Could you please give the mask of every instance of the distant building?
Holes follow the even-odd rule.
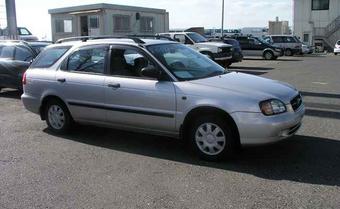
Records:
[[[304,42],[308,44],[323,48],[324,47],[333,48],[337,40],[340,40],[340,0],[294,0],[294,34],[300,38]]]
[[[106,4],[93,4],[91,5],[87,5],[63,8],[49,10],[49,14],[51,14],[52,37],[53,41],[63,38],[78,36],[114,35],[119,36],[133,34],[151,35],[157,33],[168,32],[169,28],[169,15],[166,10],[140,7]]]
[[[291,32],[289,26],[289,22],[287,21],[280,21],[278,17],[277,16],[275,21],[269,21],[269,35],[287,35],[291,34]]]

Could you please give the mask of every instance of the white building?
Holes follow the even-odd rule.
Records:
[[[300,37],[302,41],[311,45],[330,48],[334,47],[336,41],[340,39],[340,0],[294,0],[294,34],[299,37]]]
[[[289,21],[280,21],[278,17],[277,16],[275,21],[269,21],[269,35],[290,35]]]
[[[128,6],[109,4],[94,4],[90,5],[86,5],[48,10],[51,15],[52,37],[53,41],[63,38],[79,36],[115,35],[114,36],[132,35],[136,34],[141,35],[151,35],[158,33],[168,32],[169,28],[169,15],[166,10],[140,7]]]

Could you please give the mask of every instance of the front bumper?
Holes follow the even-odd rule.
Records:
[[[340,53],[340,48],[334,48],[334,53]]]
[[[271,116],[266,116],[261,113],[256,113],[238,112],[231,114],[238,127],[240,136],[240,141],[242,145],[256,145],[274,143],[290,137],[294,135],[300,128],[305,111],[304,105],[301,105],[297,111],[293,112],[287,112],[283,114]]]
[[[226,52],[214,53],[213,55],[213,59],[216,61],[220,61],[231,60],[232,58],[232,51],[228,51],[230,52]]]

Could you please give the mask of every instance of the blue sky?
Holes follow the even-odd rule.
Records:
[[[50,17],[48,13],[48,9],[79,5],[98,3],[108,3],[149,7],[166,9],[170,14],[170,28],[183,28],[193,26],[204,26],[208,28],[220,27],[221,23],[221,5],[222,0],[16,0],[17,14],[18,25],[27,27],[35,34],[39,37],[51,37]],[[225,0],[225,10],[226,8],[225,25],[226,28],[237,28],[248,27],[267,26],[269,20],[274,20],[277,15],[284,20],[289,20],[290,24],[292,23],[292,0]],[[5,0],[0,0],[0,18],[1,26],[5,25],[4,21],[5,13],[4,4]]]

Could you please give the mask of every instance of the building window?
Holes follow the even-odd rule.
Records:
[[[90,16],[89,19],[89,24],[91,29],[98,29],[99,27],[99,17],[97,16]]]
[[[312,0],[312,10],[329,10],[329,0]]]
[[[303,42],[305,43],[309,43],[309,34],[304,34],[303,37]]]
[[[140,22],[140,32],[154,32],[154,28],[153,17],[141,17]]]
[[[72,33],[72,20],[62,20],[58,19],[56,20],[55,21],[55,27],[56,33]]]
[[[130,30],[130,16],[124,15],[115,15],[113,18],[114,28],[114,32],[129,32]]]

